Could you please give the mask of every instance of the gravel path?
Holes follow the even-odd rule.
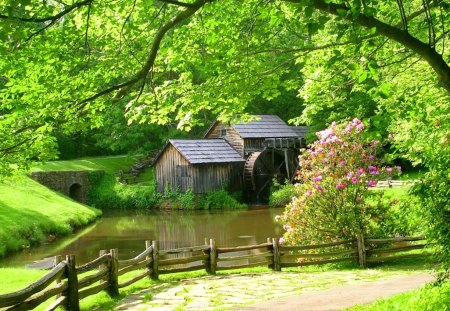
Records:
[[[344,271],[260,273],[216,276],[209,276],[169,283],[162,283],[150,288],[128,296],[120,302],[116,309],[121,311],[128,310],[139,311],[146,310],[159,311],[182,310],[268,310],[272,311],[285,310],[338,310],[358,304],[368,303],[379,298],[414,289],[432,281],[433,277],[429,273],[406,272],[394,271],[390,273],[373,270],[357,270],[352,272]]]

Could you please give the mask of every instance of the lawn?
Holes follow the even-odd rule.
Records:
[[[58,161],[52,161],[44,163],[39,163],[32,166],[32,171],[47,171],[70,170],[103,170],[110,173],[115,173],[120,170],[127,170],[140,158],[133,156],[122,155],[120,156],[94,157],[83,158],[81,159]]]
[[[46,240],[49,235],[62,235],[70,233],[76,228],[83,226],[92,221],[100,215],[101,211],[76,202],[63,195],[51,190],[44,186],[25,176],[16,176],[16,177],[4,180],[0,182],[0,257],[10,252],[15,251]]]
[[[390,297],[390,298],[381,299],[371,304],[365,305],[360,305],[347,309],[349,311],[378,311],[405,310],[412,311],[435,310],[446,311],[450,310],[450,281],[448,280],[440,284],[429,284],[422,288]]]

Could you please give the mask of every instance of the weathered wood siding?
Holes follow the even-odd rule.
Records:
[[[163,152],[163,153],[155,164],[155,171],[157,183],[157,188],[159,192],[163,192],[168,185],[174,191],[178,189],[183,192],[192,187],[192,167],[186,159],[180,154],[178,150],[171,145],[169,145]]]
[[[233,127],[229,126],[224,126],[221,122],[217,122],[209,132],[205,138],[223,138],[242,156],[244,156],[244,141],[240,136],[239,134]],[[225,136],[221,136],[221,130],[223,126],[226,128],[226,134]]]
[[[259,138],[254,138],[248,139],[248,138],[244,140],[244,150],[245,154],[247,154],[251,152],[260,151],[264,150],[264,143],[265,139]]]
[[[232,191],[241,190],[241,181],[240,172],[242,169],[243,163],[233,163],[217,164],[211,163],[209,164],[204,164],[192,165],[192,178],[193,184],[192,188],[193,192],[199,194],[221,189],[225,188]]]

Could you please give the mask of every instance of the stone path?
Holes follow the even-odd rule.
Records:
[[[434,279],[430,274],[420,274],[418,275],[406,276],[384,281],[367,284],[349,286],[345,286],[333,289],[270,301],[261,303],[246,307],[233,309],[233,310],[252,311],[263,311],[267,310],[274,311],[297,310],[320,311],[340,310],[346,308],[359,304],[367,304],[380,298],[390,296],[415,289],[420,287]]]
[[[337,310],[357,304],[370,302],[378,298],[413,289],[421,286],[433,279],[431,275],[426,273],[410,273],[406,276],[404,270],[400,276],[398,271],[357,270],[355,271],[295,272],[244,274],[216,276],[208,276],[199,278],[182,280],[178,282],[162,283],[127,297],[119,303],[116,310],[151,311],[188,310],[268,310],[272,311],[283,310]]]

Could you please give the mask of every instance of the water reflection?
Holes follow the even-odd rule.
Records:
[[[264,243],[268,237],[277,237],[282,235],[282,229],[274,223],[274,216],[281,213],[283,209],[271,209],[264,207],[255,207],[247,210],[207,211],[152,211],[132,210],[106,211],[101,219],[94,224],[72,236],[57,241],[53,243],[25,250],[1,261],[0,266],[21,266],[43,258],[61,254],[75,254],[79,265],[97,257],[99,250],[104,249],[119,248],[119,259],[124,259],[134,257],[144,249],[145,240],[160,240],[160,249],[168,249],[203,244],[205,238],[216,238],[216,244],[221,247]]]

